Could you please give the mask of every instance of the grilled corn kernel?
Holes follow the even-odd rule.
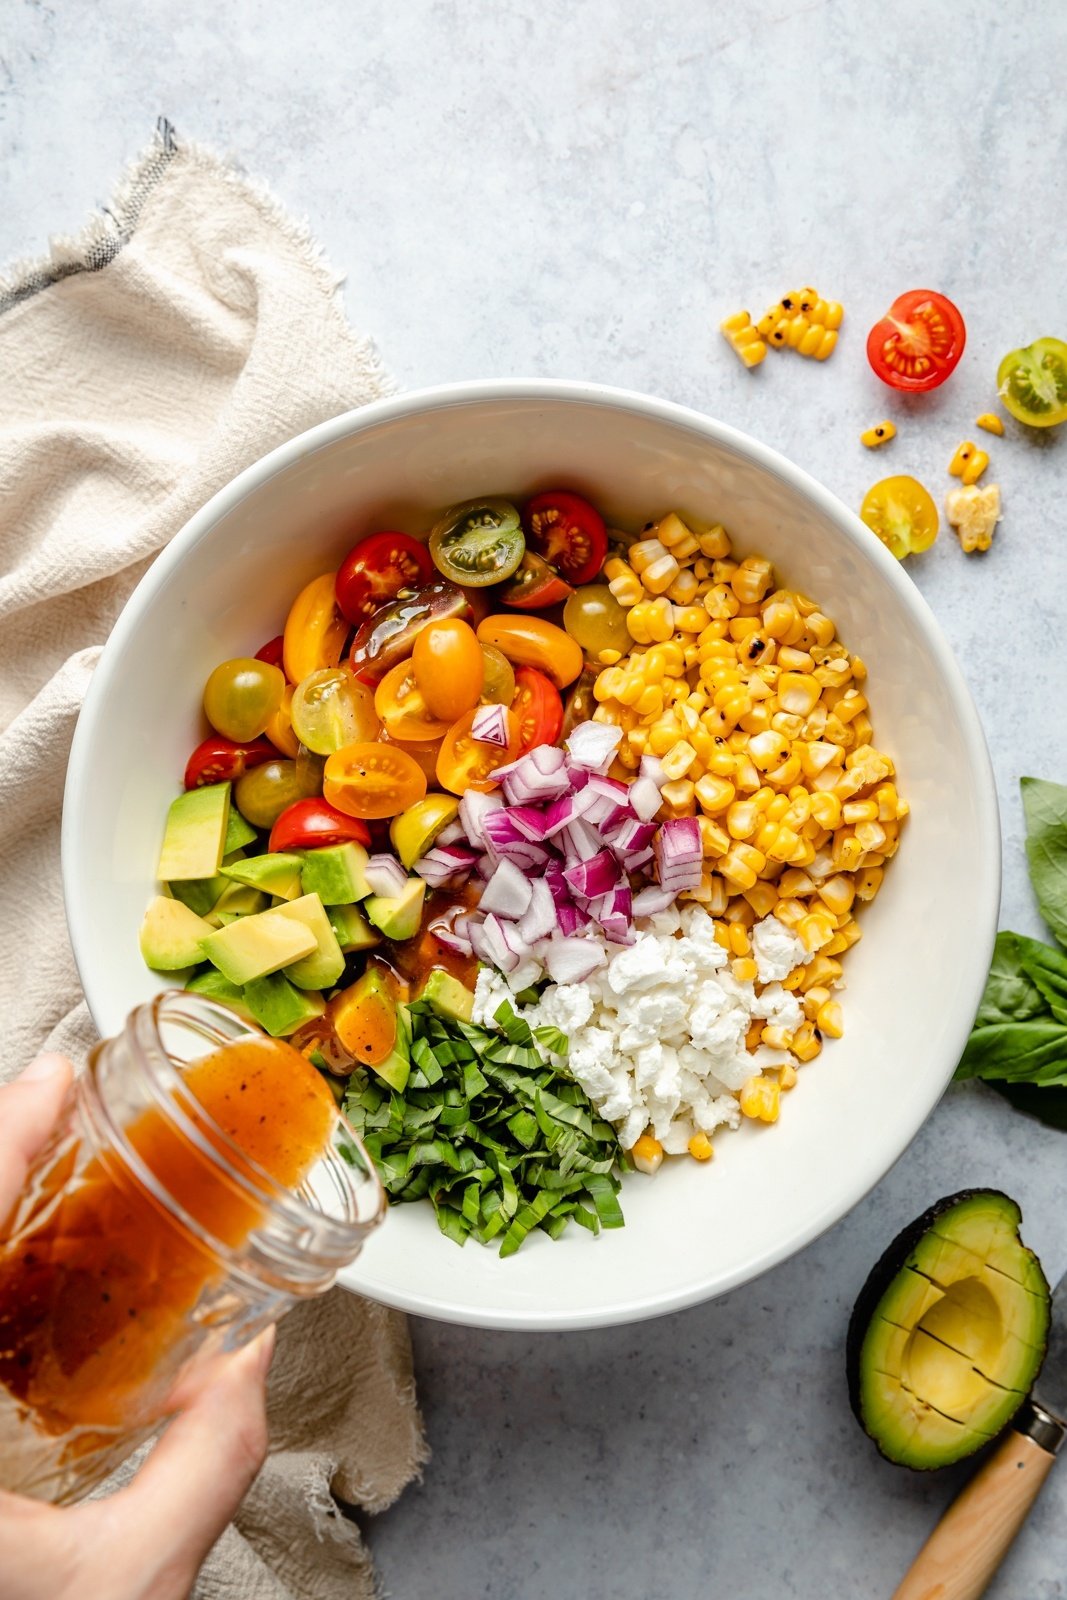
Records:
[[[761,1029],[760,1042],[774,1049],[787,1050],[791,1047],[792,1036],[791,1031],[779,1025],[768,1024]]]
[[[711,1142],[706,1133],[698,1131],[688,1142],[687,1147],[690,1155],[695,1159],[701,1162],[706,1162],[713,1158],[713,1148]]]
[[[731,544],[725,529],[719,524],[703,530],[695,530],[700,553],[711,562],[728,558],[731,552]]]
[[[809,951],[816,952],[832,938],[835,931],[835,926],[830,916],[816,912],[812,912],[802,918],[797,927],[797,936]]]
[[[843,1034],[843,1018],[841,1006],[835,1001],[829,1000],[820,1008],[816,1019],[816,1026],[820,1032],[832,1038],[840,1038]]]
[[[886,420],[867,429],[860,436],[861,444],[870,449],[878,448],[893,439],[896,435],[896,429],[892,421]]]
[[[752,800],[736,800],[726,806],[726,827],[732,839],[745,840],[751,838],[761,824],[761,818],[759,810]]]
[[[739,614],[740,602],[731,588],[725,584],[716,584],[704,594],[703,605],[708,616],[715,620],[727,621]]]
[[[757,963],[750,957],[735,958],[731,963],[731,971],[734,978],[737,982],[755,982],[758,975]]]
[[[740,925],[732,925],[729,930],[730,944],[730,951],[736,956],[747,956],[751,954],[751,943],[746,929]]]
[[[788,712],[803,716],[809,715],[819,699],[821,687],[816,679],[807,674],[796,672],[784,672],[779,680],[778,687],[778,698],[781,708]]]
[[[884,875],[884,868],[867,866],[858,870],[855,875],[855,897],[864,902],[872,900],[880,889]]]
[[[799,1062],[807,1062],[815,1058],[821,1052],[821,1037],[818,1032],[815,1023],[811,1021],[805,1021],[795,1032],[792,1045],[792,1052]]]
[[[734,801],[736,792],[733,784],[726,779],[708,771],[695,784],[696,799],[704,811],[712,816],[727,809]]]
[[[997,436],[1003,436],[1004,432],[1003,421],[994,413],[984,413],[976,419],[976,426]]]
[[[695,604],[689,605],[676,605],[674,612],[675,627],[681,632],[690,635],[697,635],[701,633],[707,623],[707,615],[702,606]]]
[[[751,368],[761,363],[766,356],[767,346],[754,326],[747,311],[740,311],[724,319],[720,325],[720,329],[727,341],[746,367]]]
[[[670,602],[661,596],[654,600],[640,602],[631,608],[627,614],[627,629],[638,644],[669,640],[673,632],[673,608]]]
[[[747,1080],[740,1091],[739,1100],[740,1110],[744,1116],[767,1123],[774,1123],[778,1119],[780,1090],[778,1082],[765,1076],[756,1076]]]
[[[719,863],[719,869],[725,878],[742,890],[752,887],[766,863],[766,857],[757,849],[743,842],[736,842]]]
[[[837,875],[824,881],[818,888],[818,895],[828,909],[836,916],[845,915],[850,911],[855,897],[855,884],[849,877]]]
[[[757,918],[763,918],[771,913],[779,897],[777,888],[772,883],[757,881],[750,889],[743,891],[745,899],[752,908]]]
[[[696,542],[692,531],[677,513],[671,512],[660,520],[655,529],[656,536],[666,549],[676,551],[692,540],[694,550],[696,546]]]
[[[831,1000],[831,992],[826,986],[816,985],[804,992],[801,1003],[805,1018],[814,1021],[817,1017],[820,1008]]]
[[[696,753],[692,746],[684,740],[679,740],[662,756],[662,766],[667,779],[672,780],[683,778],[689,770],[696,758]]]
[[[650,1134],[641,1134],[633,1146],[630,1153],[636,1168],[647,1175],[654,1175],[662,1163],[664,1155],[663,1145]]]
[[[744,559],[738,567],[731,580],[731,585],[739,601],[748,604],[757,604],[770,589],[773,582],[773,570],[770,562],[760,557],[751,556]]]
[[[717,858],[725,855],[731,847],[732,842],[726,830],[718,823],[709,818],[701,816],[697,819],[701,835],[702,848],[705,856]]]
[[[958,448],[949,466],[949,473],[960,478],[963,484],[967,486],[975,484],[989,465],[989,455],[970,441],[965,441]]]
[[[685,568],[680,570],[678,575],[667,591],[667,596],[676,606],[688,606],[696,599],[699,586],[698,581],[691,569]]]
[[[695,809],[694,786],[689,779],[681,779],[665,783],[661,790],[662,799],[672,815],[694,814]]]
[[[784,1092],[793,1088],[797,1082],[798,1076],[795,1066],[790,1062],[785,1062],[779,1069],[779,1087]]]
[[[673,585],[681,570],[679,563],[671,553],[665,553],[662,557],[646,565],[641,575],[641,580],[645,590],[654,595],[664,594]]]

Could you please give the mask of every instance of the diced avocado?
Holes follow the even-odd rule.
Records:
[[[359,979],[331,1001],[331,1015],[336,1036],[349,1055],[368,1066],[391,1087],[401,1093],[406,1085],[410,1070],[410,1029],[405,1008],[398,1004],[394,986],[386,973],[378,967],[370,966]]]
[[[312,935],[316,947],[291,965],[287,964],[286,975],[298,988],[319,989],[332,987],[343,973],[345,960],[318,894],[309,893],[291,902],[275,907],[270,914],[289,919]]]
[[[227,857],[257,840],[257,831],[243,816],[234,804],[230,806],[223,854]]]
[[[243,991],[245,1001],[254,1019],[270,1034],[276,1037],[289,1035],[306,1022],[322,1015],[326,1005],[319,994],[306,992],[296,987],[281,973],[275,973],[247,982]]]
[[[226,1005],[236,1013],[248,1020],[255,1020],[245,1001],[242,989],[232,983],[213,967],[208,967],[189,978],[185,985],[187,991],[200,994],[207,998]]]
[[[473,991],[453,976],[442,969],[434,969],[427,976],[417,994],[416,998],[429,1004],[438,1015],[457,1021],[470,1022],[475,998]]]
[[[202,954],[232,982],[238,985],[288,966],[317,950],[317,937],[306,924],[286,916],[288,907],[278,907],[243,917],[204,938],[201,945]]]
[[[458,814],[459,800],[454,796],[431,792],[403,812],[390,823],[390,839],[403,865],[409,869],[430,848],[437,836]]]
[[[226,848],[227,825],[230,809],[230,783],[224,783],[185,791],[174,800],[169,809],[163,843],[158,866],[158,877],[169,884],[177,880],[208,879],[218,873]]]
[[[418,931],[422,914],[426,885],[422,879],[410,877],[404,889],[397,896],[372,896],[364,902],[363,908],[370,922],[380,930],[387,938],[399,941],[414,937]]]
[[[959,1460],[980,1448],[1009,1422],[1037,1378],[1047,1341],[1050,1311],[1049,1289],[1038,1260],[1018,1236],[1022,1213],[1014,1201],[996,1190],[971,1190],[941,1200],[897,1237],[873,1270],[856,1303],[848,1333],[849,1396],[857,1417],[887,1459],[917,1468],[934,1468]]]
[[[380,933],[372,928],[359,908],[353,905],[327,907],[327,916],[343,953],[370,948],[380,943]]]
[[[226,886],[212,910],[205,918],[210,924],[222,926],[222,919],[255,914],[267,908],[269,903],[267,894],[250,886],[230,880],[226,880]]]
[[[369,892],[365,877],[368,854],[357,842],[352,842],[306,851],[303,856],[302,885],[305,894],[317,894],[323,905],[350,904],[367,896]]]
[[[301,883],[302,858],[294,854],[276,852],[248,858],[222,868],[222,874],[239,883],[259,889],[270,895],[286,900],[296,899],[304,892]]]
[[[180,901],[159,895],[150,902],[141,925],[139,940],[142,957],[152,970],[172,972],[198,964],[202,960],[201,943],[212,930],[206,922]]]

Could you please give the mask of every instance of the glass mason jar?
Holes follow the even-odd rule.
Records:
[[[384,1197],[370,1158],[331,1098],[301,1072],[287,1053],[234,1013],[193,993],[171,991],[132,1011],[122,1034],[95,1047],[6,1224],[0,1217],[0,1488],[61,1503],[79,1499],[158,1428],[176,1382],[213,1354],[244,1345],[299,1300],[325,1292],[384,1214]],[[235,1128],[237,1111],[257,1130],[245,1148],[208,1113],[184,1074],[212,1068],[224,1047],[250,1043],[253,1070],[230,1085],[238,1102],[223,1124]],[[292,1146],[302,1111],[313,1103],[314,1142],[298,1170]],[[277,1179],[287,1162],[300,1176],[291,1189]],[[247,1151],[268,1151],[262,1165]],[[229,1051],[228,1071],[242,1052]]]

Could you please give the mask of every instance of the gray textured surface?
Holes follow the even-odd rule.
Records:
[[[699,406],[779,446],[852,503],[883,472],[913,471],[941,498],[950,453],[991,401],[997,357],[1016,343],[1067,326],[1062,267],[1064,7],[1047,0],[1022,8],[995,3],[799,4],[512,0],[481,6],[406,0],[280,4],[95,0],[93,7],[0,0],[0,258],[43,248],[47,233],[76,227],[164,111],[184,134],[232,151],[310,223],[348,280],[347,306],[404,386],[478,375],[582,376],[647,390]],[[850,1421],[840,1371],[847,1309],[870,1264],[895,1228],[936,1196],[969,1182],[1004,1185],[1024,1204],[1028,1234],[1054,1272],[1067,1265],[1067,1146],[980,1090],[950,1093],[896,1170],[833,1233],[766,1279],[715,1304],[633,1329],[531,1339],[420,1324],[415,1337],[434,1460],[423,1483],[374,1526],[373,1541],[393,1600],[589,1600],[718,1594],[758,1599],[886,1596],[961,1476],[912,1477],[881,1463]],[[1005,925],[1040,932],[1023,869],[1015,778],[1023,771],[1065,778],[1067,571],[1061,509],[1067,437],[1036,438],[1013,428],[989,445],[1006,512],[992,555],[967,561],[949,533],[912,570],[964,664],[985,720],[999,779],[1006,842]],[[863,334],[895,293],[918,282],[951,292],[969,319],[969,349],[954,381],[925,402],[894,403],[865,367]],[[824,368],[786,357],[746,374],[713,330],[723,313],[809,281],[847,305],[839,351]],[[1061,1466],[991,1593],[999,1600],[1067,1596],[1067,1474]],[[900,437],[878,458],[858,446],[859,428],[892,414]]]

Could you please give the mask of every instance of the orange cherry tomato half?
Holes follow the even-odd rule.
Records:
[[[574,587],[591,582],[599,573],[607,551],[607,530],[602,516],[588,501],[570,491],[558,490],[534,495],[527,504],[523,518],[527,545]]]
[[[544,673],[558,689],[574,681],[583,669],[583,653],[579,644],[562,629],[539,616],[494,614],[483,621],[478,627],[477,636],[481,643],[499,649],[506,658],[517,666],[531,666]]]
[[[272,852],[285,852],[334,846],[352,841],[365,846],[370,843],[370,831],[361,819],[346,814],[319,797],[295,801],[283,811],[272,827],[268,848]]]
[[[422,587],[433,574],[433,563],[426,547],[407,534],[394,531],[384,531],[372,534],[358,542],[345,558],[336,576],[335,590],[338,607],[353,627],[358,627],[381,606],[395,599],[401,590]]]
[[[402,742],[419,742],[440,739],[448,729],[448,719],[435,718],[429,708],[415,677],[412,662],[408,660],[399,663],[387,673],[374,691],[374,709],[383,726],[393,739]]]
[[[559,737],[563,722],[563,703],[558,691],[545,675],[531,667],[520,667],[516,674],[516,692],[511,709],[518,721],[520,732],[520,754],[524,754],[536,746],[555,743]]]
[[[876,375],[890,387],[907,392],[923,392],[937,387],[949,377],[961,358],[966,343],[966,329],[959,309],[946,297],[932,290],[911,290],[898,297],[885,315],[870,331],[867,343],[868,360]]]
[[[464,621],[453,618],[430,623],[415,638],[411,662],[415,681],[432,715],[444,719],[447,726],[477,704],[482,692],[484,680],[484,662],[481,647],[473,629]]]
[[[280,703],[264,730],[266,738],[288,758],[295,759],[299,751],[300,742],[293,728],[292,719],[293,685],[286,683]]]
[[[253,767],[276,759],[277,751],[266,739],[261,738],[245,743],[238,743],[214,734],[197,746],[188,759],[184,776],[184,788],[189,789],[229,781],[234,782]]]
[[[283,635],[283,657],[285,674],[291,683],[298,684],[311,673],[326,667],[334,667],[339,663],[349,631],[348,623],[338,611],[335,601],[335,577],[332,572],[316,577],[299,593],[290,610]]]
[[[508,736],[507,747],[474,741],[471,730],[478,708],[472,708],[451,727],[442,743],[435,775],[441,787],[453,794],[461,795],[469,789],[485,791],[494,786],[493,774],[497,768],[517,758],[520,745],[520,731],[517,717],[510,710],[505,713]]]
[[[438,740],[406,743],[392,738],[384,729],[379,735],[379,741],[398,749],[410,757],[424,774],[430,784],[436,781],[436,765],[442,741]]]
[[[575,591],[542,557],[527,549],[519,568],[500,594],[500,600],[504,605],[523,610],[542,610],[567,600]]]
[[[327,758],[324,775],[324,796],[329,803],[348,815],[368,819],[393,817],[425,797],[427,786],[426,776],[411,757],[395,745],[377,741],[346,746]]]

